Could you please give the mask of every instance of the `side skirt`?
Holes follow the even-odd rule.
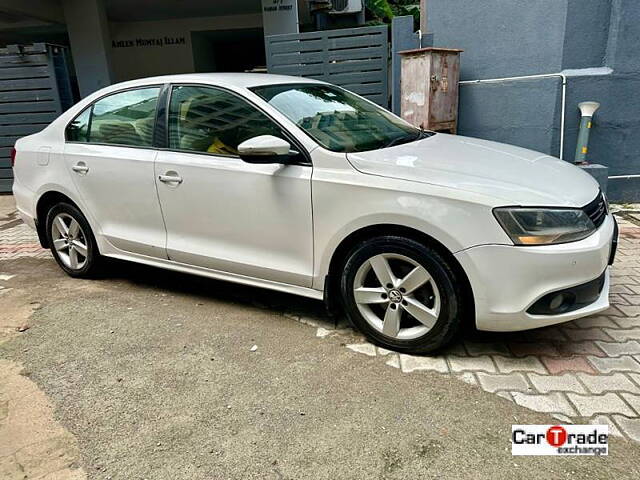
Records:
[[[103,253],[104,256],[143,264],[156,267],[215,279],[225,281],[288,293],[318,300],[323,300],[323,292],[318,290],[251,277],[198,267],[167,260],[158,259],[135,254]]]

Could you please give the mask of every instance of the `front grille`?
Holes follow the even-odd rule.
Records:
[[[597,196],[592,202],[581,208],[589,217],[597,228],[601,226],[605,219],[608,211],[606,201],[601,191],[600,190]]]

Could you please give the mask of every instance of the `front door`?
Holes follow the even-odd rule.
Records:
[[[254,136],[268,134],[282,137],[283,133],[278,125],[240,97],[221,89],[197,86],[174,86],[171,95],[168,124],[169,149],[159,152],[156,162],[156,177],[158,193],[167,231],[167,254],[173,261],[220,271],[300,286],[311,287],[313,260],[311,195],[311,167],[306,165],[256,165],[243,162],[237,154],[237,144]]]
[[[159,87],[146,87],[112,94],[99,100],[76,117],[67,128],[64,155],[67,168],[80,195],[90,214],[98,224],[99,231],[113,246],[123,251],[166,259],[165,240],[166,234],[157,196],[154,178],[154,163],[157,151],[151,148]]]

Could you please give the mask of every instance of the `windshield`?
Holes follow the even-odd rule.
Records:
[[[414,127],[379,107],[345,90],[331,85],[315,84],[287,84],[256,87],[250,89],[299,126],[322,146],[334,152],[357,152],[388,147],[416,140],[431,135]]]

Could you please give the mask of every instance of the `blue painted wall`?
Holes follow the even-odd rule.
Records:
[[[434,46],[462,48],[461,80],[469,80],[553,73],[578,69],[577,76],[570,76],[568,82],[564,158],[571,161],[574,156],[579,118],[578,102],[592,100],[600,102],[601,107],[594,117],[594,128],[591,133],[589,161],[609,166],[609,176],[640,174],[640,0],[429,0],[429,29],[434,35]],[[459,133],[518,145],[559,156],[561,79],[536,80],[461,86]],[[626,180],[609,181],[609,198],[615,201],[640,202],[640,179]],[[603,66],[612,70],[606,75],[593,75],[604,71]]]

